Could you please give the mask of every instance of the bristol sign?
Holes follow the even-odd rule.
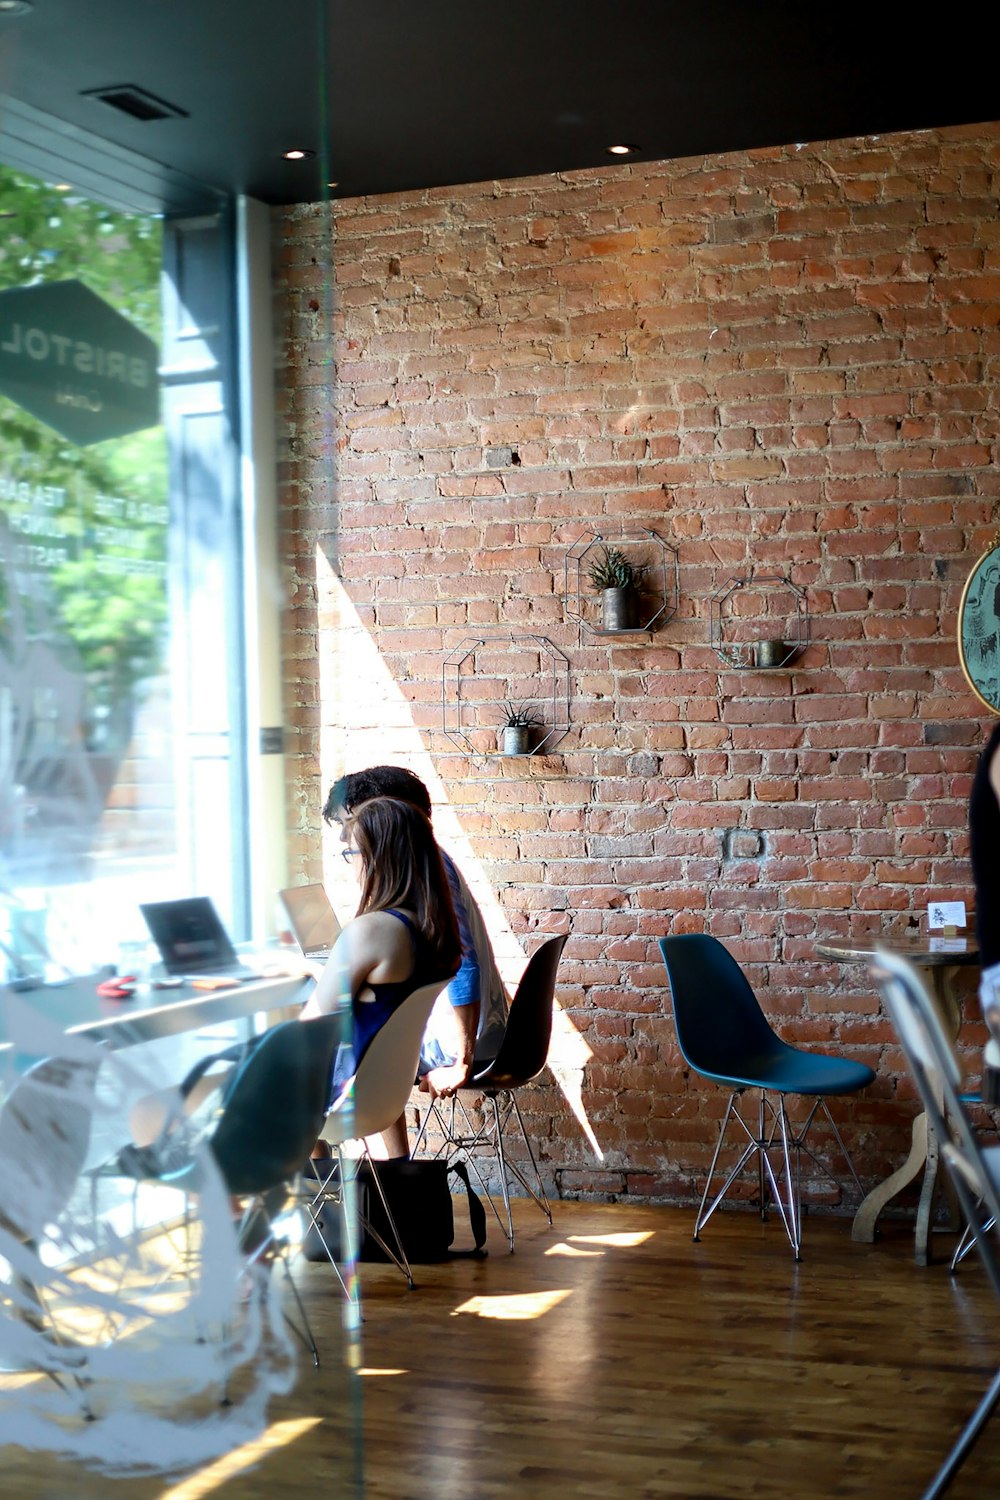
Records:
[[[154,426],[159,422],[158,351],[154,342],[81,282],[71,280],[0,291],[0,392],[77,446],[85,446]]]

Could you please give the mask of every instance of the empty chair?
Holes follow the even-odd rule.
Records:
[[[432,1008],[446,981],[441,981],[421,987],[409,994],[371,1040],[358,1065],[351,1090],[328,1115],[320,1133],[322,1139],[335,1148],[334,1164],[324,1171],[324,1161],[313,1162],[319,1185],[311,1191],[307,1206],[314,1226],[319,1229],[325,1251],[346,1289],[337,1260],[319,1225],[319,1216],[323,1203],[340,1203],[343,1178],[343,1146],[381,1133],[392,1125],[404,1111],[418,1067],[422,1037]],[[388,1257],[400,1268],[412,1288],[413,1280],[410,1266],[370,1153],[363,1146],[363,1153],[370,1163],[372,1184],[378,1193],[390,1227],[393,1243],[388,1243],[368,1225],[368,1229]]]
[[[981,1148],[960,1096],[961,1072],[934,1006],[915,968],[899,956],[879,949],[872,968],[885,1005],[893,1021],[933,1130],[996,1295],[1000,1298],[1000,1262],[997,1255],[995,1225],[1000,1212],[1000,1146]],[[936,1500],[948,1487],[971,1450],[1000,1397],[1000,1369],[987,1390],[925,1494],[924,1500]]]
[[[516,1180],[552,1223],[551,1210],[515,1096],[516,1090],[538,1077],[546,1063],[550,1041],[557,969],[568,934],[548,938],[531,957],[512,1000],[504,1035],[496,1058],[477,1073],[448,1102],[433,1101],[426,1112],[415,1144],[417,1151],[433,1118],[444,1138],[434,1154],[466,1159],[476,1174],[513,1251],[515,1238],[510,1203],[511,1178]],[[517,1126],[530,1165],[532,1180],[510,1154],[504,1143],[513,1121]],[[495,1164],[504,1206],[502,1218],[490,1192],[490,1182],[480,1163],[483,1157]],[[481,1121],[474,1119],[465,1101],[473,1095],[482,1095],[486,1102]]]
[[[765,1214],[769,1194],[777,1206],[796,1260],[801,1259],[801,1155],[803,1151],[826,1172],[805,1142],[818,1110],[823,1112],[861,1196],[861,1184],[824,1097],[855,1093],[875,1078],[871,1067],[851,1060],[797,1048],[783,1041],[771,1028],[741,968],[719,941],[705,933],[663,938],[659,944],[668,976],[680,1049],[687,1064],[698,1073],[730,1089],[730,1095],[696,1219],[694,1240],[744,1169],[756,1163],[761,1214]],[[706,1206],[729,1125],[734,1120],[739,1128],[742,1149],[713,1200]],[[803,1123],[794,1129],[784,1103],[788,1095],[802,1095],[813,1100]],[[756,1128],[741,1115],[738,1101],[747,1089],[760,1090]]]

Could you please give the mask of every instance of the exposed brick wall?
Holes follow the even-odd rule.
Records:
[[[288,460],[283,478],[290,602],[286,643],[293,861],[317,874],[320,787],[345,766],[401,759],[434,781],[442,837],[479,866],[516,938],[571,925],[559,999],[590,1052],[582,1073],[582,1101],[605,1158],[598,1164],[555,1089],[539,1093],[531,1123],[562,1189],[686,1198],[706,1164],[721,1096],[680,1067],[656,938],[705,929],[727,943],[786,1037],[846,1050],[879,1070],[866,1097],[837,1106],[868,1178],[899,1161],[915,1105],[890,1028],[863,973],[816,959],[821,934],[911,931],[932,895],[972,899],[967,857],[967,791],[988,716],[963,682],[954,635],[964,577],[994,534],[1000,363],[999,125],[983,125],[345,201],[333,208],[335,364],[329,363],[326,275],[329,225],[323,208],[291,208],[276,215],[277,292]],[[466,637],[499,632],[543,634],[571,660],[572,729],[555,754],[521,761],[462,758],[440,733],[441,660]],[[681,596],[677,617],[652,637],[618,642],[580,632],[563,608],[564,553],[585,527],[610,535],[641,524],[678,546]],[[807,596],[814,638],[792,671],[727,671],[709,646],[709,596],[748,567],[788,576]],[[963,1039],[973,1060],[980,1036],[969,1001]]]

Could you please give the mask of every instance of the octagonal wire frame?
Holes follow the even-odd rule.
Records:
[[[550,753],[569,731],[569,658],[545,636],[529,635],[487,635],[467,638],[445,657],[442,666],[442,733],[465,755],[486,758],[501,757],[499,741],[503,726],[502,719],[496,725],[497,748],[491,751],[477,749],[469,738],[471,734],[494,726],[469,722],[468,711],[483,706],[478,701],[474,703],[463,695],[463,683],[472,674],[466,669],[469,662],[474,663],[477,652],[484,646],[505,643],[514,651],[524,646],[537,650],[542,658],[548,661],[545,692],[525,702],[539,705],[545,700],[549,711],[549,727],[525,756]],[[491,700],[498,707],[507,699]]]
[[[782,575],[756,575],[752,573],[741,577],[732,577],[710,597],[710,641],[713,649],[727,667],[738,670],[760,670],[784,667],[809,643],[811,635],[808,602],[804,590]],[[776,659],[761,660],[759,647],[771,647],[773,643],[769,640],[739,642],[726,640],[726,602],[744,588],[759,589],[774,592],[785,591],[790,597],[790,605],[783,618],[793,623],[794,633],[781,636],[780,642],[785,648],[784,652],[767,652]]]
[[[656,626],[668,623],[676,614],[679,603],[679,576],[677,548],[663,539],[656,531],[645,527],[638,527],[613,537],[591,530],[584,531],[570,547],[564,556],[564,610],[567,617],[576,621],[582,629],[595,636],[645,635],[652,632]],[[621,630],[605,629],[588,615],[585,605],[589,591],[585,584],[585,570],[587,556],[596,546],[639,547],[652,545],[658,551],[658,561],[653,564],[642,564],[645,573],[658,575],[658,588],[653,599],[659,603],[640,625]]]

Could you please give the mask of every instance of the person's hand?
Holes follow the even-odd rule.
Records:
[[[452,1097],[458,1089],[468,1081],[469,1070],[462,1062],[436,1068],[422,1076],[419,1087],[421,1091],[429,1093],[432,1098],[445,1098]]]

